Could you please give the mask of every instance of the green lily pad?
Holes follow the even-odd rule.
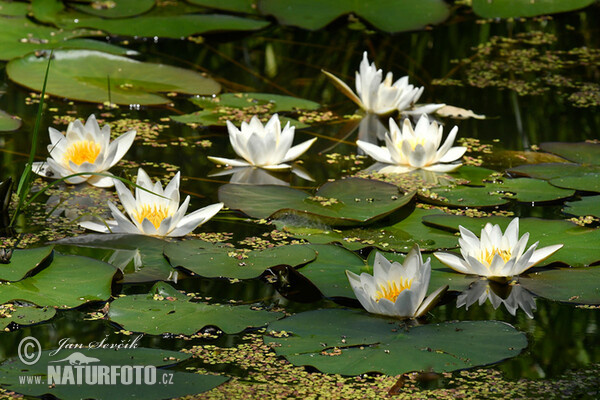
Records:
[[[564,247],[547,259],[541,262],[538,266],[548,265],[554,262],[560,262],[575,267],[584,267],[600,261],[600,254],[596,251],[597,243],[600,243],[600,230],[583,227],[568,221],[560,220],[550,220],[535,218],[520,218],[519,223],[520,236],[526,232],[530,232],[529,245],[539,241],[538,248],[562,243]],[[462,216],[442,215],[431,215],[423,218],[424,222],[435,227],[458,231],[458,226],[461,225],[479,236],[482,229],[486,223],[499,224],[503,232],[513,218],[500,217],[472,218]]]
[[[487,185],[482,187],[470,186],[458,186],[434,188],[420,194],[419,198],[431,203],[445,206],[468,207],[478,208],[483,207],[490,207],[503,205],[508,203],[508,200],[494,194],[495,192],[493,185]]]
[[[9,16],[13,17],[22,16],[26,16],[28,12],[28,4],[14,1],[10,1],[2,0],[0,3],[0,16]]]
[[[56,313],[55,309],[51,307],[41,307],[16,305],[9,303],[0,306],[2,316],[0,319],[0,330],[4,330],[12,324],[17,324],[21,326],[30,325],[49,320],[49,319],[53,318]]]
[[[563,188],[572,189],[583,191],[600,192],[600,173],[584,173],[586,174],[568,176],[559,178],[552,179],[549,181],[552,185]]]
[[[453,172],[449,173],[449,175],[456,178],[460,180],[467,180],[469,185],[483,185],[485,180],[487,180],[493,174],[497,174],[497,171],[477,166],[467,165],[462,165],[460,168]]]
[[[427,25],[441,23],[449,16],[449,6],[440,0],[403,1],[389,0],[260,0],[259,9],[262,14],[272,15],[276,17],[280,24],[297,26],[305,29],[316,30],[324,27],[340,16],[351,13],[362,18],[379,29],[390,33],[421,29]]]
[[[281,346],[275,348],[276,354],[285,356],[294,365],[311,365],[323,372],[353,375],[377,371],[391,376],[413,371],[424,371],[445,372],[493,363],[517,355],[527,344],[526,336],[508,324],[497,321],[473,321],[451,322],[410,327],[397,320],[370,315],[364,312],[336,309],[325,309],[301,313],[269,324],[268,331],[285,331],[291,336],[283,337],[264,337],[265,343],[274,343]]]
[[[600,165],[600,144],[596,143],[582,142],[571,143],[565,142],[548,142],[540,144],[540,148],[544,151],[558,155],[572,162],[583,164]]]
[[[186,240],[186,241],[170,243],[165,247],[164,253],[174,267],[181,267],[196,274],[206,277],[220,277],[244,279],[258,278],[267,268],[282,264],[294,266],[305,264],[315,259],[316,254],[310,247],[303,245],[289,245],[245,252],[226,247],[219,247],[205,248],[206,242],[198,240]]]
[[[220,89],[220,85],[212,79],[207,78],[196,72],[166,65],[140,62],[124,57],[94,51],[80,50],[63,50],[54,52],[45,93],[72,99],[93,102],[108,102],[107,80],[110,76],[111,102],[119,104],[134,104],[151,105],[168,103],[172,100],[155,93],[162,92],[175,92],[189,94],[206,94],[217,93]],[[35,90],[41,91],[48,61],[47,57],[29,56],[10,61],[6,67],[9,78],[17,83]]]
[[[111,0],[106,7],[99,7],[93,3],[82,3],[74,1],[69,1],[67,5],[77,10],[89,14],[104,18],[124,18],[139,15],[147,12],[155,6],[155,0]]]
[[[311,245],[312,248],[318,252],[317,259],[297,270],[312,282],[321,292],[326,297],[354,297],[353,291],[344,272],[348,270],[357,274],[368,271],[363,259],[354,253],[342,247],[333,245]]]
[[[227,93],[216,97],[205,97],[193,98],[189,100],[204,110],[189,114],[170,116],[175,122],[199,124],[206,126],[219,125],[224,126],[228,120],[238,124],[249,119],[256,114],[261,120],[268,120],[273,113],[298,110],[317,110],[321,104],[308,100],[289,96],[261,93]],[[299,129],[309,126],[290,117],[279,117],[283,126],[288,122]]]
[[[551,14],[580,9],[592,4],[595,0],[540,0],[532,1],[510,0],[488,1],[490,0],[473,0],[472,4],[473,10],[477,15],[486,18],[504,18],[531,17],[539,15]]]
[[[501,183],[495,183],[497,193],[514,192],[514,197],[509,195],[509,198],[513,198],[520,202],[536,202],[553,201],[566,198],[574,195],[574,190],[567,190],[556,187],[543,180],[523,178],[517,178],[513,179],[506,179]]]
[[[429,227],[422,223],[422,217],[439,214],[445,215],[442,211],[434,209],[430,210],[415,208],[413,212],[405,218],[391,225],[379,225],[365,228],[347,229],[342,230],[317,228],[289,225],[282,222],[276,222],[277,227],[293,237],[306,240],[314,244],[338,243],[350,250],[356,250],[368,247],[374,247],[388,251],[408,252],[416,243],[423,250],[433,250],[455,248],[457,244],[457,237],[450,233]]]
[[[6,18],[0,17],[0,60],[10,60],[36,51],[56,49],[85,49],[96,50],[119,55],[132,55],[137,53],[128,49],[97,40],[79,38],[83,36],[99,36],[99,32],[84,29],[66,30],[62,30],[46,26],[35,24],[25,17],[21,18]]]
[[[100,261],[85,257],[55,254],[52,263],[38,273],[17,282],[7,282],[0,284],[0,304],[16,300],[21,300],[33,303],[40,306],[52,306],[60,308],[73,308],[91,301],[105,301],[111,296],[111,285],[116,269],[112,266]]]
[[[252,14],[256,13],[256,6],[257,0],[229,0],[225,2],[220,0],[187,0],[191,3],[199,6],[213,8],[221,10]]]
[[[87,349],[83,351],[62,349],[55,355],[51,349],[42,352],[38,361],[32,365],[26,365],[17,357],[11,358],[0,364],[0,373],[3,377],[2,388],[31,396],[51,395],[57,398],[68,400],[85,398],[156,399],[171,398],[200,393],[211,389],[227,381],[227,377],[212,375],[203,375],[159,368],[175,364],[182,360],[188,359],[190,355],[179,352],[139,347],[134,349]],[[67,369],[73,371],[75,378],[79,374],[85,374],[88,365],[91,367],[99,365],[114,366],[156,366],[156,384],[123,384],[119,375],[113,384],[101,384],[93,385],[69,384],[68,380],[63,381],[68,375]],[[92,358],[87,365],[79,370],[63,359],[77,355]],[[51,365],[60,372],[60,381],[53,385],[49,385],[48,370]],[[21,381],[24,376],[40,376],[40,385]],[[145,382],[143,376],[140,381]]]
[[[150,282],[160,280],[171,280],[175,271],[164,257],[163,250],[167,242],[158,238],[142,235],[118,234],[89,234],[57,241],[58,248],[61,252],[70,254],[83,255],[101,260],[110,264],[121,270],[123,274],[122,283]],[[211,246],[206,241],[206,246]]]
[[[240,210],[251,217],[276,219],[291,215],[295,215],[303,217],[333,226],[346,226],[368,224],[384,217],[406,205],[414,197],[414,192],[402,195],[396,186],[377,181],[355,178],[350,178],[326,183],[317,190],[314,196],[309,196],[306,192],[286,187],[266,185],[256,186],[229,184],[224,185],[219,188],[219,198],[227,207]]]
[[[530,177],[531,178],[548,180],[570,176],[575,176],[582,175],[587,173],[600,172],[600,168],[593,166],[584,166],[579,164],[567,163],[541,163],[539,164],[527,164],[512,168],[507,170],[507,172],[513,175]]]
[[[579,216],[591,216],[600,217],[600,195],[595,196],[591,196],[583,197],[580,201],[566,202],[565,204],[566,208],[563,208],[563,212],[569,214]]]
[[[0,264],[0,280],[9,281],[18,281],[22,279],[41,264],[48,259],[52,253],[53,246],[42,247],[29,249],[15,249],[8,264]]]
[[[155,284],[149,294],[133,295],[121,297],[112,302],[108,315],[110,320],[131,331],[140,332],[156,335],[167,333],[192,335],[207,326],[217,326],[226,333],[237,333],[249,327],[257,327],[262,326],[282,316],[278,313],[252,309],[250,306],[239,306],[212,304],[193,302],[186,296],[178,292],[166,283],[159,282]]]
[[[0,131],[12,131],[16,130],[20,128],[22,123],[21,118],[13,116],[9,114],[4,111],[0,110]]]
[[[585,268],[562,268],[543,271],[519,277],[519,282],[529,290],[537,295],[549,299],[564,302],[580,304],[600,304],[600,267],[589,267]]]

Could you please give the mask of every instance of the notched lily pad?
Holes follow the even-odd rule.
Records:
[[[51,306],[59,308],[73,308],[91,301],[105,301],[111,296],[111,286],[116,270],[112,265],[86,257],[55,254],[51,264],[38,273],[17,282],[5,282],[0,284],[0,303],[18,300],[26,301],[41,306]]]
[[[396,186],[377,181],[355,178],[350,178],[326,183],[317,190],[314,196],[310,196],[306,192],[286,187],[266,185],[262,186],[253,186],[229,184],[219,187],[219,199],[229,208],[237,209],[254,218],[265,218],[278,219],[292,215],[302,217],[332,226],[347,226],[368,224],[384,217],[408,204],[414,195],[414,191],[402,195]]]
[[[21,326],[30,325],[49,320],[56,314],[56,310],[52,307],[42,307],[18,305],[10,303],[0,305],[0,330],[13,329],[15,324]]]
[[[173,92],[187,94],[214,94],[220,92],[220,84],[193,71],[166,65],[141,62],[124,57],[94,51],[80,50],[61,50],[54,53],[45,93],[76,100],[95,102],[104,102],[109,100],[108,87],[110,77],[110,101],[119,104],[130,104],[153,105],[170,103],[171,100],[156,93]],[[10,61],[6,67],[9,78],[15,82],[29,88],[41,91],[48,61],[47,55],[42,57],[28,56]],[[95,68],[88,68],[91,64]]]
[[[563,211],[565,213],[578,216],[594,216],[600,218],[600,195],[596,196],[589,196],[581,198],[582,199],[578,201],[566,202]]]
[[[575,268],[562,268],[543,271],[529,274],[519,277],[519,280],[522,285],[537,295],[551,300],[580,304],[600,304],[600,267]]]
[[[315,251],[305,245],[289,245],[250,251],[237,250],[229,247],[216,247],[206,248],[204,241],[192,240],[170,243],[165,248],[164,252],[173,267],[179,267],[205,277],[220,277],[246,279],[259,277],[266,269],[278,265],[283,265],[297,266],[305,264],[314,260],[316,256]]]
[[[281,317],[280,313],[270,312],[254,309],[250,306],[242,305],[238,306],[200,303],[191,301],[185,294],[180,293],[168,284],[160,282],[154,285],[149,294],[132,295],[121,297],[112,302],[108,315],[110,320],[122,326],[127,330],[155,335],[166,333],[192,335],[207,326],[216,326],[226,333],[237,333],[251,327],[260,327]]]
[[[29,273],[51,257],[53,246],[42,247],[29,249],[14,249],[9,264],[0,264],[0,280],[9,281],[19,281],[29,274]]]
[[[494,363],[519,354],[527,345],[526,336],[507,323],[496,321],[473,321],[451,322],[410,327],[396,320],[367,314],[366,312],[337,309],[325,309],[300,313],[269,324],[268,331],[286,331],[284,335],[277,337],[264,337],[265,343],[274,343],[281,346],[275,347],[276,354],[285,356],[294,365],[311,365],[323,372],[353,375],[375,371],[390,375],[396,375],[412,371],[424,371],[445,372]]]

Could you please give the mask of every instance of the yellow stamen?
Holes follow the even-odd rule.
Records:
[[[101,145],[93,141],[89,141],[77,141],[69,145],[66,150],[64,154],[64,159],[67,166],[71,160],[75,165],[80,165],[85,162],[94,163],[99,154],[101,150]]]
[[[152,223],[156,229],[158,229],[162,221],[170,215],[168,208],[162,205],[144,205],[133,213],[135,217],[139,223],[142,223],[144,219],[148,219]]]
[[[391,302],[395,302],[400,293],[405,290],[410,288],[412,283],[412,279],[408,280],[400,279],[400,282],[392,281],[387,281],[386,285],[379,285],[380,289],[376,293],[375,299],[378,303],[378,301],[383,298],[390,300]]]
[[[512,255],[510,250],[501,250],[496,248],[492,248],[491,250],[487,249],[483,250],[480,255],[479,259],[482,263],[488,267],[490,266],[496,254],[498,254],[503,259],[505,263],[509,261]]]

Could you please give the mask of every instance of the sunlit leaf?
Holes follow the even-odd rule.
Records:
[[[366,224],[380,219],[406,205],[412,199],[414,192],[402,195],[396,186],[378,181],[354,178],[350,178],[326,183],[317,190],[314,196],[310,196],[305,192],[287,187],[266,185],[258,186],[229,184],[219,187],[219,198],[227,207],[240,210],[254,218],[269,218],[276,219],[291,215],[300,216],[334,226],[344,226]]]
[[[259,276],[268,268],[278,265],[285,265],[296,266],[305,264],[315,259],[316,254],[310,247],[303,245],[289,245],[245,252],[236,250],[229,247],[213,247],[207,248],[204,241],[186,240],[186,241],[170,243],[166,245],[164,252],[173,267],[181,267],[196,274],[206,277],[222,277],[244,279],[255,278]]]
[[[13,116],[9,114],[4,111],[0,110],[0,131],[12,131],[16,130],[20,128],[22,122],[20,118]]]
[[[473,11],[480,16],[486,18],[500,18],[531,17],[540,15],[557,13],[579,9],[592,4],[595,0],[537,0],[533,1],[511,0],[499,0],[495,1],[483,0],[472,0]]]
[[[395,375],[413,371],[428,371],[443,372],[489,364],[517,355],[527,344],[526,336],[507,323],[496,321],[473,321],[451,322],[410,327],[396,320],[367,314],[366,312],[335,309],[325,309],[300,313],[269,324],[268,331],[285,331],[290,336],[278,337],[264,337],[265,343],[274,343],[281,346],[275,347],[276,354],[285,356],[287,360],[296,365],[310,365],[326,373],[337,373],[345,375],[355,375],[375,371],[390,375]]]
[[[46,93],[71,99],[94,102],[104,102],[109,100],[108,85],[110,78],[110,88],[111,102],[119,104],[141,104],[148,105],[169,103],[171,100],[156,93],[175,92],[189,94],[208,94],[217,93],[221,86],[213,80],[193,71],[161,64],[145,63],[119,56],[94,51],[78,50],[63,50],[54,52],[46,89]],[[48,61],[46,57],[38,57],[30,55],[23,58],[12,60],[6,67],[10,79],[22,85],[35,90],[41,91]]]
[[[207,326],[216,326],[226,333],[237,333],[249,327],[260,327],[282,316],[278,313],[256,310],[249,306],[242,305],[238,306],[200,303],[191,301],[185,294],[174,293],[174,289],[165,283],[159,282],[153,286],[149,294],[131,295],[118,298],[110,304],[109,319],[128,330],[156,335],[167,333],[192,335]],[[166,297],[159,294],[165,292],[165,287],[170,296]]]
[[[29,249],[15,249],[8,264],[0,264],[0,280],[11,281],[18,281],[24,278],[29,273],[45,261],[49,259],[53,250],[53,246],[46,246]]]
[[[103,3],[107,3],[104,7],[95,5],[94,3],[98,3],[102,4],[102,2],[83,3],[76,1],[68,1],[69,6],[79,11],[104,18],[124,18],[142,14],[152,9],[155,5],[155,0],[113,0]]]

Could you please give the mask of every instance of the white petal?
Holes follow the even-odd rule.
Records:
[[[223,165],[227,165],[237,167],[247,167],[251,165],[247,162],[242,160],[236,159],[231,159],[218,157],[208,156],[207,158],[211,161],[217,164]]]
[[[473,273],[470,268],[469,264],[464,260],[456,255],[451,253],[441,252],[435,252],[433,255],[440,261],[454,270],[460,273],[469,274]]]
[[[467,149],[468,148],[460,146],[456,147],[452,147],[437,161],[446,163],[450,162],[453,162],[459,159],[463,156]]]
[[[141,230],[128,219],[123,214],[113,203],[109,201],[108,204],[109,207],[117,225],[118,232],[130,233],[134,233],[139,234]]]
[[[309,140],[297,145],[290,148],[285,155],[282,161],[283,163],[294,160],[307,151],[310,146],[318,139],[316,138],[312,138],[314,139]]]
[[[447,285],[439,288],[433,292],[424,300],[416,311],[414,317],[418,318],[425,314],[435,306],[448,289],[450,287]]]
[[[130,130],[117,138],[109,144],[109,148],[108,152],[111,156],[111,159],[107,158],[105,162],[107,165],[106,169],[108,169],[115,165],[126,153],[132,145],[136,135],[136,130]],[[116,148],[116,151],[112,152],[112,147]]]
[[[361,149],[367,154],[377,161],[387,164],[394,164],[394,163],[387,148],[381,147],[362,141],[358,140],[356,143],[360,149]]]
[[[112,176],[113,175],[108,172],[104,172],[104,174],[108,174],[109,176],[94,175],[90,177],[87,181],[90,185],[92,185],[96,187],[104,188],[108,188],[114,186],[114,181]]]
[[[423,167],[422,169],[429,171],[436,172],[441,172],[445,173],[454,171],[458,169],[463,164],[460,163],[456,164],[434,164],[427,166]]]
[[[334,75],[324,70],[321,70],[332,82],[339,90],[359,106],[364,109],[364,106],[361,100],[352,90],[348,85]]]
[[[530,266],[531,267],[546,259],[561,248],[563,247],[563,244],[556,244],[558,245],[553,245],[545,247],[538,249],[534,252],[529,260]]]
[[[104,233],[108,233],[115,232],[115,228],[118,227],[114,221],[106,221],[106,224],[102,223],[99,223],[91,221],[81,221],[78,225],[86,229],[98,232]]]
[[[225,203],[216,203],[195,211],[187,215],[180,220],[175,229],[170,232],[168,236],[172,237],[176,237],[183,236],[189,233],[194,230],[198,226],[206,222],[221,210]]]

